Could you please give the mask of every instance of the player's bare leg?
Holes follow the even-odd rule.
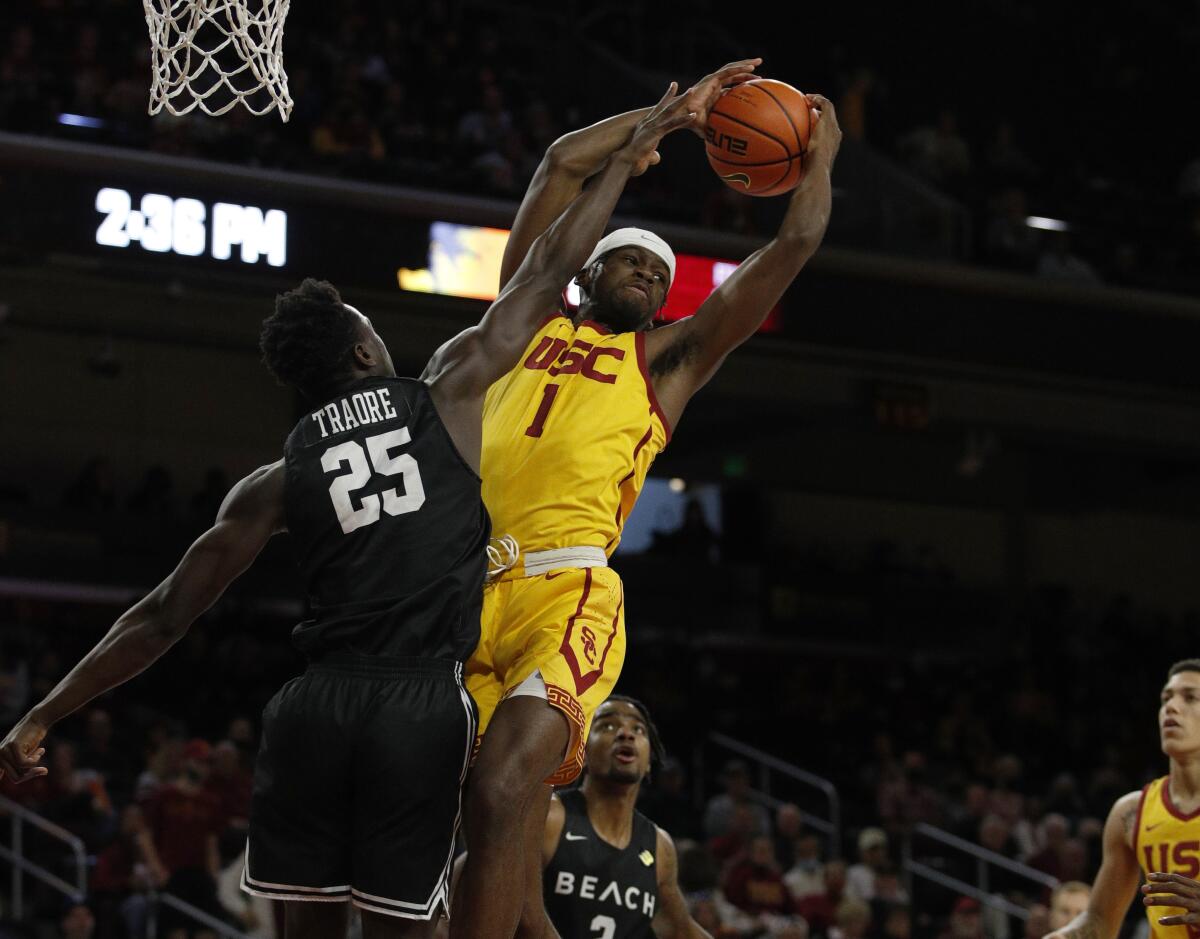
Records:
[[[543,895],[543,867],[542,848],[545,835],[546,819],[553,787],[542,785],[527,814],[524,847],[525,881],[525,901],[522,909],[520,922],[515,939],[562,939],[546,913]]]
[[[450,939],[513,939],[520,921],[526,893],[526,840],[530,813],[539,810],[538,825],[543,827],[546,809],[544,780],[560,766],[570,738],[567,719],[539,697],[519,696],[502,701],[491,720],[467,790],[466,807],[467,860],[454,898],[450,927]]]
[[[412,920],[361,910],[361,915],[364,939],[431,939],[435,934],[437,918],[427,921]]]
[[[328,939],[346,935],[350,903],[341,902],[327,902],[285,901],[285,939]]]

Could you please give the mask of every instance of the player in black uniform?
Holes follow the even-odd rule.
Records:
[[[562,937],[594,939],[647,939],[656,935],[677,939],[712,939],[690,916],[677,881],[676,851],[671,837],[634,808],[641,784],[662,754],[656,731],[643,705],[628,697],[613,694],[597,710],[587,742],[584,781],[579,789],[558,793],[548,812],[543,847],[543,881],[546,915]],[[545,923],[524,922],[520,936],[548,936]]]
[[[447,906],[447,881],[459,812],[459,794],[475,732],[474,708],[461,683],[462,663],[476,646],[490,526],[478,480],[483,398],[489,385],[517,364],[545,311],[577,272],[601,235],[627,179],[651,163],[661,136],[693,120],[672,86],[623,148],[535,245],[529,257],[480,322],[437,350],[419,380],[396,378],[389,352],[367,318],[343,302],[331,284],[310,280],[278,298],[275,313],[265,321],[261,343],[266,365],[279,380],[320,403],[290,432],[281,461],[254,471],[231,489],[212,528],[193,543],[172,575],[121,617],[94,649],[0,743],[0,772],[19,782],[44,773],[42,741],[51,726],[96,696],[140,673],[172,646],[250,563],[273,535],[287,529],[295,540],[313,615],[293,632],[311,666],[274,696],[264,713],[243,886],[252,892],[286,901],[288,939],[344,934],[347,900],[362,908],[365,936],[430,936],[436,914]]]

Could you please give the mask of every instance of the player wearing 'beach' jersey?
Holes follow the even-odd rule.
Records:
[[[1103,858],[1084,913],[1064,927],[1050,934],[1046,939],[1116,939],[1140,880],[1142,899],[1152,939],[1197,939],[1200,935],[1200,659],[1188,659],[1173,664],[1162,692],[1159,713],[1161,747],[1170,760],[1170,774],[1116,800],[1104,829]]]
[[[579,773],[591,715],[616,682],[624,656],[624,598],[620,580],[607,564],[652,459],[664,446],[693,394],[709,380],[729,352],[754,334],[822,240],[831,207],[830,171],[841,139],[832,107],[818,95],[808,101],[819,114],[805,159],[805,176],[791,197],[777,236],[747,259],[688,319],[651,329],[675,274],[675,254],[662,238],[643,229],[623,228],[600,240],[576,278],[582,303],[568,320],[557,308],[543,311],[549,319],[521,362],[488,395],[484,434],[485,497],[497,536],[509,538],[510,570],[485,588],[480,645],[468,665],[467,684],[479,707],[483,739],[468,791],[469,856],[455,904],[462,932],[451,921],[451,939],[511,939],[519,919],[518,876],[523,868],[529,905],[542,903],[536,835],[553,785],[568,782]],[[630,112],[564,137],[549,149],[521,205],[502,262],[502,284],[538,232],[621,147],[643,112]],[[758,60],[743,60],[708,76],[673,104],[689,109],[692,128],[703,136],[709,112],[726,86],[749,79]]]

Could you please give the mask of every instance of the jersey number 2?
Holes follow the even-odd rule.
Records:
[[[615,921],[612,917],[601,915],[596,915],[591,922],[590,927],[594,932],[595,939],[613,939],[616,929],[616,925]]]
[[[343,532],[347,534],[378,521],[382,510],[392,517],[416,511],[425,503],[425,493],[416,460],[409,453],[391,457],[389,451],[410,442],[412,436],[406,427],[365,439],[366,453],[357,441],[348,441],[330,448],[322,455],[321,464],[326,474],[340,469],[344,462],[350,470],[332,481],[329,492]],[[372,479],[372,466],[376,474],[388,476],[401,475],[404,489],[402,496],[394,488],[361,497],[358,509],[351,495],[362,488]]]

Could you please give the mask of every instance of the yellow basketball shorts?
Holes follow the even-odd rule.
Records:
[[[570,726],[570,741],[563,763],[545,782],[562,786],[578,777],[584,762],[584,747],[594,711],[609,695],[621,671],[625,655],[623,587],[617,574],[607,567],[563,569],[536,576],[509,579],[488,584],[484,589],[480,643],[466,666],[465,683],[479,710],[479,741],[500,702],[537,671],[546,685],[547,702],[565,715]]]

